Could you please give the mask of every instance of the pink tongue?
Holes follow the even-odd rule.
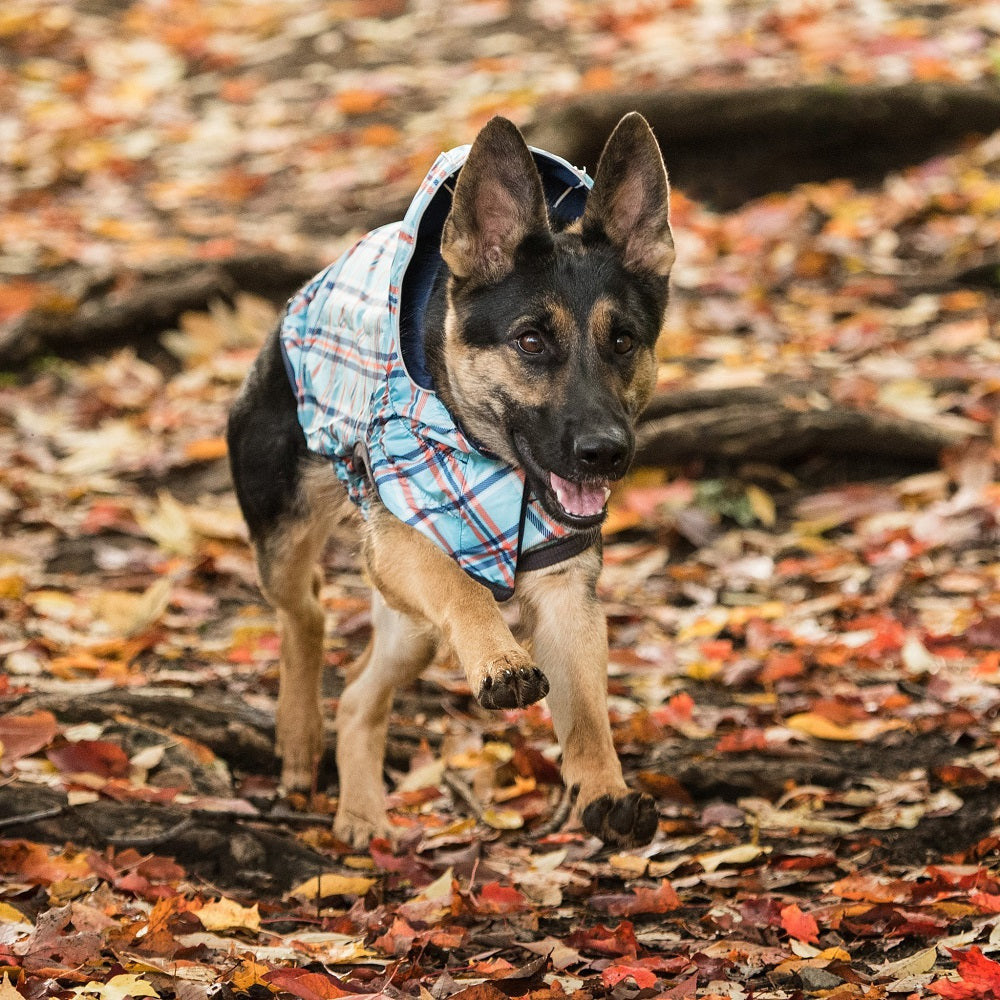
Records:
[[[609,494],[607,486],[601,483],[591,484],[574,483],[564,479],[554,473],[550,473],[550,482],[560,504],[567,513],[578,516],[592,516],[600,513],[603,509]]]

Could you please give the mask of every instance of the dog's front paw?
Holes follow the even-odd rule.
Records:
[[[478,690],[477,699],[484,708],[496,710],[526,707],[544,698],[549,690],[549,681],[538,668],[529,662],[525,663],[514,662],[512,657],[505,657],[489,665]]]
[[[617,797],[610,794],[604,794],[595,799],[584,808],[582,814],[583,824],[587,831],[611,846],[628,848],[644,846],[652,840],[657,830],[658,818],[654,801],[649,795],[638,792],[630,792]]]
[[[333,827],[334,836],[339,840],[357,849],[365,849],[373,837],[380,837],[393,840],[393,832],[384,813],[372,815],[355,812],[342,808],[338,808]]]

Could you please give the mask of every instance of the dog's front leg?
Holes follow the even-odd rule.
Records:
[[[403,523],[379,505],[373,505],[365,537],[365,555],[369,575],[391,607],[434,625],[455,651],[473,693],[484,708],[493,709],[523,707],[542,699],[549,690],[548,680],[512,636],[489,589],[473,580],[451,557],[415,529]]]
[[[518,577],[517,590],[532,628],[534,654],[552,684],[547,700],[563,755],[562,774],[567,787],[578,787],[576,811],[587,831],[609,844],[624,847],[642,846],[652,839],[658,826],[655,804],[649,795],[628,791],[612,739],[607,704],[607,672],[608,652],[606,622],[594,589],[601,564],[598,550],[592,549],[566,562]]]

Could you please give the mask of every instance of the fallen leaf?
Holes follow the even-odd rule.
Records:
[[[359,876],[348,876],[332,873],[324,873],[307,880],[289,891],[286,897],[297,897],[304,900],[315,900],[337,895],[364,896],[376,883],[377,879]]]
[[[207,931],[213,931],[229,929],[242,929],[256,932],[260,930],[259,905],[255,903],[252,907],[245,907],[226,897],[222,897],[218,900],[208,902],[198,909],[193,910]]]

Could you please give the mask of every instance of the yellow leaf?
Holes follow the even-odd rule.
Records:
[[[855,726],[842,726],[817,713],[808,712],[797,714],[787,719],[785,724],[789,728],[817,738],[833,741],[855,741],[861,739],[859,732]]]
[[[136,975],[121,974],[113,977],[106,983],[100,983],[93,981],[83,986],[77,987],[71,992],[78,997],[86,997],[95,996],[101,1000],[125,1000],[130,997],[157,997],[161,995],[149,984]]]
[[[273,993],[278,991],[261,977],[272,971],[272,967],[261,962],[257,962],[250,958],[244,958],[239,965],[233,972],[229,980],[233,987],[240,991],[246,992],[255,986],[263,986]]]
[[[510,810],[497,809],[492,807],[487,807],[483,812],[483,821],[493,829],[504,830],[512,830],[521,828],[524,824],[524,820],[520,813]]]
[[[166,576],[159,578],[141,594],[124,591],[103,591],[94,596],[90,602],[93,613],[111,629],[117,635],[129,637],[143,633],[161,617],[168,607],[172,588],[172,580]]]
[[[515,775],[513,784],[496,789],[493,796],[495,802],[499,803],[507,801],[535,791],[537,786],[536,780],[533,776],[523,777],[519,775]]]
[[[612,856],[609,860],[610,867],[615,874],[624,879],[641,877],[645,875],[649,866],[649,860],[644,858],[629,854],[618,854]]]
[[[412,902],[440,901],[445,900],[450,902],[452,894],[453,870],[450,866],[440,877],[428,885],[413,898]]]
[[[775,505],[771,495],[753,483],[746,487],[746,495],[751,508],[758,521],[769,528],[775,524],[776,516]]]
[[[146,535],[157,543],[164,551],[179,555],[192,555],[195,550],[194,536],[186,508],[166,490],[159,490],[156,510],[148,512],[136,511],[136,520]]]
[[[361,896],[365,895],[378,880],[361,876],[348,876],[332,873],[324,873],[307,880],[289,891],[288,895],[308,900],[338,895]]]
[[[12,906],[4,902],[0,902],[0,921],[25,924],[31,926],[31,920],[18,910]]]
[[[3,977],[0,981],[0,1000],[24,1000],[23,996],[17,991],[9,979],[7,973],[4,973]]]
[[[223,896],[217,901],[211,901],[195,912],[206,930],[211,931],[230,929],[247,929],[255,932],[260,930],[260,917],[257,903],[247,908]]]
[[[754,860],[762,854],[770,854],[771,848],[753,844],[745,844],[718,851],[701,854],[696,856],[696,860],[700,863],[706,872],[712,872],[722,865],[735,864],[745,864]]]

